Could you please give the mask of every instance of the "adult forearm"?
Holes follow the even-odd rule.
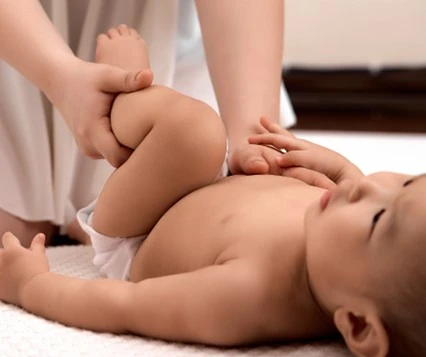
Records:
[[[265,115],[274,121],[278,121],[283,45],[283,37],[284,7],[283,0],[240,0],[236,1],[222,0],[197,0],[197,6],[204,40],[207,59],[212,80],[219,105],[221,115],[225,122],[231,146],[247,139],[248,135],[259,132],[260,128],[258,123],[260,116]]]
[[[21,292],[20,303],[23,308],[39,316],[71,326],[95,331],[117,333],[126,333],[126,309],[128,305],[129,293],[134,284],[128,282],[103,279],[97,280],[90,280],[68,277],[49,272],[38,275],[28,282]]]
[[[66,61],[74,58],[73,54],[54,27],[40,5],[39,1],[35,0],[0,0],[0,58],[15,68],[50,97],[51,87],[55,75],[55,71],[60,71],[61,67],[65,67]]]

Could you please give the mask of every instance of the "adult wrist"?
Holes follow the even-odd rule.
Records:
[[[54,105],[59,102],[63,92],[63,88],[67,85],[67,78],[69,74],[82,60],[79,59],[72,54],[70,55],[64,55],[53,57],[49,63],[45,65],[42,71],[42,76],[41,81],[42,81],[39,85],[39,87],[42,91]]]

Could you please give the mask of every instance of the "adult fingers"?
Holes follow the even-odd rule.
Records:
[[[250,150],[242,150],[230,157],[229,164],[230,171],[234,174],[245,174],[249,175],[256,174],[264,174],[268,172],[269,166],[267,162],[261,154],[262,153],[256,153]]]
[[[269,166],[265,159],[264,159],[262,155],[258,154],[253,154],[251,155],[246,157],[242,159],[241,164],[241,169],[243,173],[249,175],[260,174],[264,174],[268,172],[269,168]]]
[[[98,151],[102,157],[106,159],[112,166],[116,168],[120,166],[128,159],[132,152],[132,150],[128,148],[121,145],[113,134],[109,125],[109,118],[103,118],[102,122],[106,124],[97,126],[92,135],[91,140],[92,144]]]
[[[120,69],[109,65],[105,65],[105,72],[102,76],[101,90],[111,93],[132,92],[145,88],[151,85],[153,80],[153,74],[151,70],[147,69],[135,72],[131,72]]]
[[[75,141],[80,150],[84,155],[93,159],[103,159],[103,156],[92,146],[88,140],[80,136],[76,135],[75,136]]]

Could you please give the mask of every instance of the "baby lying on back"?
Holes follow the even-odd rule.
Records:
[[[359,169],[339,154],[296,137],[263,117],[258,128],[263,133],[250,138],[251,145],[264,145],[267,150],[286,150],[275,162],[288,177],[268,175],[222,177],[220,173],[226,150],[226,133],[220,118],[208,105],[161,86],[153,86],[136,93],[124,94],[116,99],[111,116],[111,124],[118,141],[134,150],[129,160],[112,174],[97,200],[78,213],[80,223],[90,236],[95,252],[95,265],[110,279],[87,280],[67,277],[50,272],[45,254],[42,235],[35,236],[30,250],[21,247],[17,238],[9,233],[3,236],[4,248],[0,253],[0,299],[20,306],[38,315],[72,326],[104,332],[131,333],[168,340],[230,346],[316,338],[340,333],[351,351],[358,356],[426,356],[423,293],[426,220],[422,219],[426,212],[426,178],[392,173],[379,173],[365,177]],[[134,31],[121,32],[118,36],[106,37],[99,43],[98,53],[103,54],[104,62],[117,64],[116,53],[128,53],[132,60],[148,66],[146,49]],[[307,184],[315,180],[328,189]],[[122,68],[127,68],[126,59],[120,55]]]

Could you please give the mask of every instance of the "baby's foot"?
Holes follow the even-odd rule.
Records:
[[[106,34],[99,35],[97,39],[96,62],[113,65],[126,70],[135,71],[149,69],[149,59],[147,49],[144,40],[139,35],[136,30],[125,25],[121,25],[116,28],[109,29]]]

